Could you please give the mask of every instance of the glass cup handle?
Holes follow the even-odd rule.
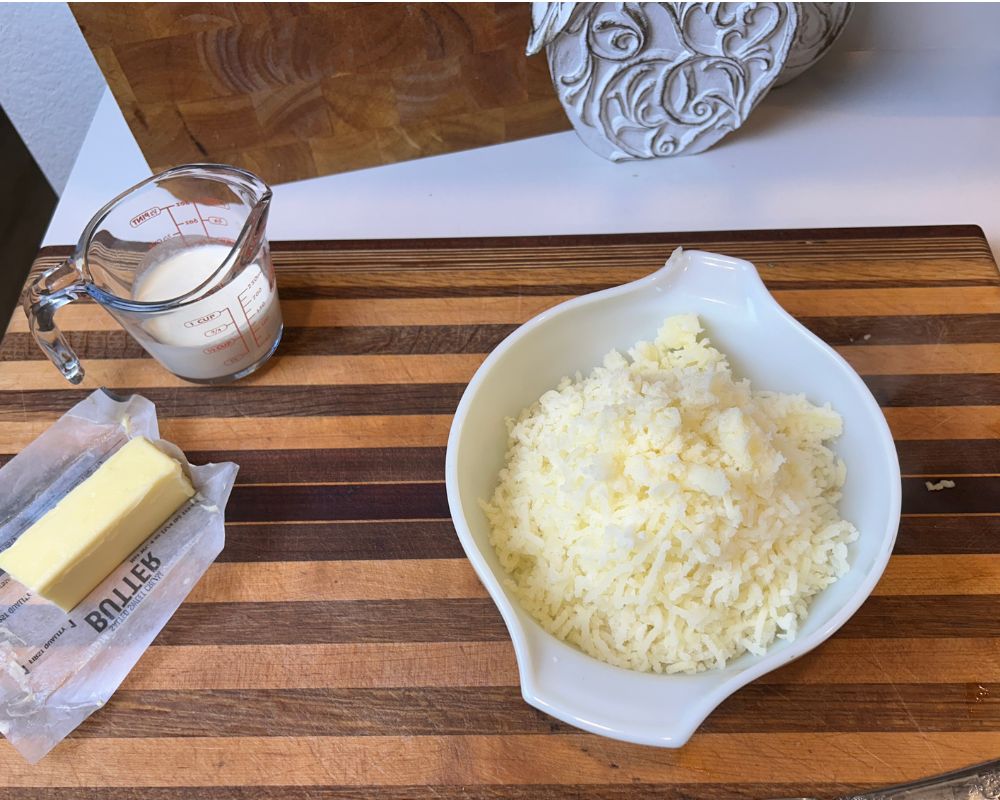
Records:
[[[33,337],[43,351],[68,381],[74,384],[80,383],[84,376],[84,370],[78,358],[55,323],[54,314],[60,307],[81,297],[86,293],[80,274],[70,260],[42,272],[29,286],[23,305]]]

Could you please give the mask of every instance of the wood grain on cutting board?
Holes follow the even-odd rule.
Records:
[[[89,371],[83,387],[69,387],[30,340],[23,319],[16,314],[0,347],[0,453],[9,458],[92,388],[137,389],[156,402],[163,433],[195,461],[234,460],[242,467],[228,510],[227,547],[109,703],[39,764],[29,768],[6,743],[0,744],[0,799],[193,798],[681,798],[830,796],[966,765],[1000,754],[1000,279],[978,227],[368,242],[277,242],[272,246],[287,329],[278,355],[265,370],[230,387],[186,385],[160,368],[98,308],[82,302],[60,311],[60,321]],[[874,594],[831,640],[800,660],[740,690],[712,713],[687,746],[675,752],[625,744],[578,732],[523,703],[507,630],[463,556],[449,518],[443,480],[444,449],[452,410],[476,365],[517,324],[568,296],[621,283],[656,270],[678,243],[752,259],[781,303],[849,359],[876,395],[894,431],[903,474],[903,516],[894,557]],[[924,481],[953,478],[955,489],[928,493]],[[69,249],[49,248],[36,267],[55,264]]]

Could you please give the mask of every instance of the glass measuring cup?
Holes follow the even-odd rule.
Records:
[[[30,286],[23,304],[34,339],[70,383],[79,383],[85,374],[81,363],[54,321],[54,313],[64,304],[89,296],[108,311],[153,357],[177,376],[196,383],[223,383],[239,379],[260,367],[278,347],[283,327],[265,229],[271,191],[259,178],[243,170],[225,165],[197,164],[175,167],[138,184],[105,205],[88,224],[71,258],[41,274]]]

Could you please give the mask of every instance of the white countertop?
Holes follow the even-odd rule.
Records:
[[[743,128],[706,153],[682,158],[612,164],[589,152],[571,132],[276,186],[268,231],[271,239],[379,238],[633,232],[972,223],[983,227],[996,255],[1000,250],[1000,51],[990,39],[1000,27],[1000,5],[860,6],[844,37],[824,60],[789,86],[770,92]],[[73,243],[94,211],[122,190],[151,174],[110,93],[105,94],[45,238],[45,244]]]

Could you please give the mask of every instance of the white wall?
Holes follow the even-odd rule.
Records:
[[[104,79],[66,3],[0,3],[0,103],[56,192],[61,194],[106,84]]]
[[[973,52],[992,52],[996,45],[996,33],[1000,20],[1000,4],[985,2],[856,2],[853,17],[835,46],[842,51],[900,51],[967,50]]]

